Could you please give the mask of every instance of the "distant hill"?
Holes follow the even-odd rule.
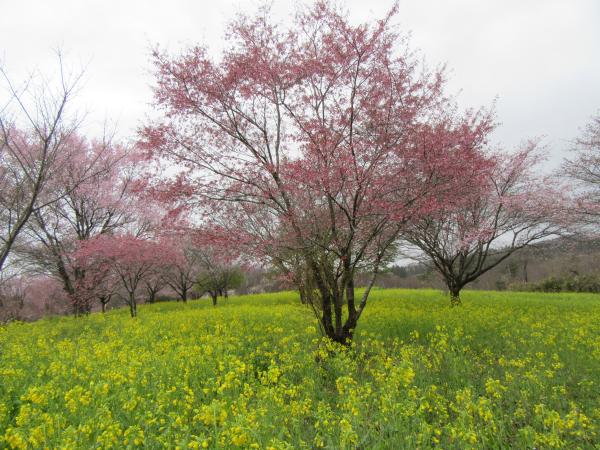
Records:
[[[529,248],[521,250],[468,286],[467,288],[487,290],[504,290],[515,284],[530,283],[535,283],[552,276],[600,274],[600,240],[588,241],[575,240],[564,238],[558,238],[543,242]],[[437,272],[424,263],[416,262],[404,265],[393,265],[378,278],[377,285],[381,287],[426,288],[433,288],[444,289],[445,287]]]

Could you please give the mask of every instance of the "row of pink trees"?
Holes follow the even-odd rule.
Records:
[[[193,289],[201,295],[205,293],[209,294],[215,304],[218,295],[226,295],[228,288],[235,287],[232,276],[236,271],[235,266],[231,260],[224,258],[208,245],[200,245],[194,241],[192,233],[179,234],[175,240],[170,232],[169,237],[159,236],[151,240],[129,234],[115,235],[103,235],[81,242],[76,252],[72,255],[85,275],[75,287],[77,295],[90,301],[97,298],[105,308],[112,295],[120,289],[125,292],[125,299],[132,317],[137,316],[137,305],[141,290],[145,287],[149,302],[153,302],[156,294],[167,284],[183,302],[187,301],[189,294]]]
[[[137,316],[137,293],[143,282],[148,280],[153,274],[172,262],[176,257],[172,247],[164,245],[159,241],[145,240],[132,235],[123,235],[119,236],[98,236],[83,243],[77,253],[77,258],[88,274],[78,288],[80,295],[87,293],[92,296],[101,297],[111,295],[112,291],[111,287],[119,283],[126,293],[126,300],[132,317]]]
[[[73,133],[63,145],[68,149],[68,158],[54,169],[51,184],[38,194],[38,201],[44,203],[44,208],[34,208],[22,229],[20,242],[12,248],[19,263],[40,276],[49,276],[59,281],[71,302],[75,315],[88,314],[94,305],[100,303],[103,311],[114,296],[121,296],[130,307],[133,316],[137,313],[137,301],[142,285],[152,302],[157,293],[167,285],[185,302],[201,271],[199,254],[211,251],[193,244],[190,231],[162,221],[163,212],[159,205],[140,191],[140,161],[130,149],[107,140],[91,142]],[[94,173],[87,172],[92,165]]]
[[[47,315],[66,314],[70,309],[71,303],[60,282],[52,277],[27,274],[15,275],[0,285],[0,324],[15,320],[33,320]]]
[[[324,334],[339,343],[351,339],[379,270],[394,257],[403,238],[425,249],[431,244],[428,236],[421,241],[418,233],[435,221],[436,239],[457,239],[461,242],[449,245],[472,262],[461,263],[460,276],[450,276],[454,298],[462,285],[487,270],[490,245],[501,235],[517,233],[512,247],[517,248],[556,231],[546,227],[543,207],[528,211],[545,192],[541,187],[529,192],[534,183],[530,149],[513,157],[487,151],[487,139],[494,126],[492,116],[484,111],[459,114],[444,92],[444,73],[440,70],[428,70],[408,48],[407,40],[390,25],[395,9],[380,21],[370,24],[351,25],[346,15],[326,2],[318,2],[298,13],[286,29],[273,22],[265,9],[254,17],[240,16],[230,25],[228,45],[219,58],[212,58],[204,46],[193,47],[177,57],[154,51],[157,76],[155,95],[157,108],[163,111],[163,119],[144,128],[142,146],[158,166],[166,162],[177,171],[176,177],[154,177],[155,188],[173,205],[189,207],[199,216],[216,244],[222,241],[253,260],[267,262],[290,274],[299,286],[310,286],[309,298]],[[371,273],[370,281],[360,298],[356,298],[354,280],[358,273]],[[456,273],[454,261],[439,270]],[[468,222],[469,230],[455,230]]]
[[[184,302],[202,273],[222,273],[222,261],[218,258],[207,258],[206,254],[217,255],[207,243],[200,244],[193,242],[191,231],[162,222],[162,210],[152,199],[140,192],[140,162],[130,148],[113,143],[110,139],[91,142],[74,132],[62,137],[61,150],[56,150],[58,156],[64,159],[52,166],[52,173],[36,196],[37,207],[32,207],[29,215],[20,226],[19,239],[9,244],[18,267],[35,275],[35,280],[51,277],[61,283],[75,315],[88,314],[99,301],[104,311],[111,299],[118,295],[126,299],[134,316],[136,310],[136,297],[142,284],[151,302],[161,289],[168,285]],[[23,276],[5,287],[6,299],[19,297],[12,294],[15,284],[24,282]],[[4,188],[14,181],[7,175],[2,181]],[[21,303],[5,300],[0,307],[13,311],[6,304]],[[7,145],[12,149],[16,137],[12,135]],[[8,218],[12,217],[12,211],[7,209]],[[13,228],[9,219],[8,232]],[[3,194],[11,194],[3,189]]]
[[[142,282],[151,298],[165,285],[169,286],[185,301],[199,271],[188,248],[177,244],[175,237],[168,241],[159,237],[174,230],[161,230],[161,211],[151,199],[142,197],[139,189],[141,163],[131,148],[114,142],[108,135],[94,141],[81,136],[81,120],[72,111],[72,98],[79,85],[80,75],[67,72],[59,55],[59,77],[53,80],[36,73],[22,85],[15,84],[1,66],[0,74],[3,90],[0,128],[0,285],[6,281],[9,271],[3,270],[10,254],[15,269],[9,273],[32,273],[31,285],[39,285],[39,280],[50,278],[60,283],[76,315],[87,314],[98,301],[104,310],[109,301],[117,295],[125,297],[134,315],[136,303],[132,297]],[[24,277],[19,277],[5,286],[6,298],[25,298],[12,293],[24,291],[13,287],[23,283]],[[85,256],[87,249],[94,249],[95,257]]]

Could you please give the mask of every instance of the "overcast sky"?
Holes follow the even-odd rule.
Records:
[[[600,0],[401,0],[397,21],[405,31],[411,32],[413,47],[420,49],[430,65],[446,63],[450,70],[450,91],[459,95],[461,106],[488,106],[497,98],[497,113],[501,125],[494,138],[510,148],[527,138],[541,136],[553,155],[548,167],[555,166],[566,153],[569,143],[593,114],[600,110]],[[150,109],[152,80],[149,49],[154,43],[175,52],[191,44],[205,42],[215,49],[220,49],[225,23],[238,11],[252,11],[262,2],[245,0],[232,1],[174,0],[101,0],[0,0],[0,61],[17,81],[28,69],[37,68],[50,74],[57,66],[52,50],[61,47],[69,67],[86,67],[85,85],[77,101],[77,106],[90,112],[88,120],[91,129],[97,128],[106,118],[118,123],[119,134],[124,137],[132,135]],[[378,18],[393,5],[391,0],[348,0],[343,2],[355,21]],[[273,0],[273,12],[282,19],[295,10],[296,1]]]

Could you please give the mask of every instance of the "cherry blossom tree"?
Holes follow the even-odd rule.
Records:
[[[576,157],[565,160],[562,168],[565,175],[576,183],[576,204],[574,211],[578,219],[579,225],[583,227],[585,233],[597,237],[600,218],[600,114],[590,120],[580,137],[576,140],[574,149]]]
[[[31,216],[57,201],[70,191],[57,190],[54,182],[72,159],[77,156],[76,135],[81,123],[80,119],[69,111],[72,99],[80,85],[82,73],[72,74],[66,70],[58,53],[58,80],[51,80],[38,73],[34,73],[21,84],[13,82],[4,68],[0,66],[0,80],[9,98],[1,98],[0,117],[0,271],[4,266],[10,252]],[[73,179],[72,188],[95,172],[95,161],[89,160],[78,169],[79,179]]]
[[[0,324],[14,320],[23,320],[23,311],[25,306],[26,290],[23,278],[19,277],[11,277],[11,279],[0,284]]]
[[[168,268],[164,274],[164,281],[178,296],[183,302],[187,302],[189,294],[197,281],[200,269],[201,254],[201,250],[194,245],[192,237],[189,233],[181,232],[174,236],[169,237],[172,247],[176,250],[176,257]]]
[[[120,290],[120,281],[116,273],[112,269],[110,261],[102,258],[81,258],[79,250],[69,255],[70,259],[73,263],[73,267],[76,267],[78,276],[71,281],[72,292],[67,292],[63,281],[63,290],[67,293],[73,307],[75,315],[81,315],[91,313],[93,305],[96,301],[100,303],[102,313],[106,312],[107,305]]]
[[[26,300],[27,308],[35,319],[39,318],[49,314],[64,314],[68,312],[71,305],[70,299],[63,289],[60,282],[55,278],[44,275],[27,274],[23,277],[26,282]]]
[[[63,314],[71,304],[57,279],[46,276],[26,273],[19,276],[14,276],[0,284],[0,323],[12,320],[35,320],[49,314]]]
[[[176,256],[172,247],[161,241],[146,240],[130,234],[117,236],[101,235],[82,242],[76,256],[86,267],[97,267],[101,271],[107,271],[113,274],[120,280],[121,286],[127,293],[126,301],[130,309],[131,317],[137,317],[137,293],[139,288],[143,283],[158,267],[171,265]]]
[[[339,343],[348,343],[366,306],[370,290],[382,266],[393,257],[399,237],[408,222],[436,211],[451,192],[468,158],[480,156],[471,151],[426,139],[454,108],[443,92],[443,72],[426,68],[408,47],[407,41],[390,23],[396,9],[377,22],[353,25],[344,12],[322,0],[298,13],[286,29],[272,21],[267,8],[252,17],[240,16],[230,25],[228,46],[216,60],[210,57],[205,47],[195,46],[175,58],[155,50],[156,78],[156,107],[163,111],[163,119],[144,128],[141,145],[158,166],[166,161],[178,170],[173,176],[151,181],[155,190],[178,207],[185,205],[201,218],[216,244],[222,241],[254,261],[285,264],[288,258],[301,259],[316,287],[315,308],[323,333]],[[372,274],[361,298],[355,298],[354,278],[359,271]],[[473,123],[464,124],[483,131],[489,128],[489,116],[481,113]]]
[[[147,296],[146,303],[154,303],[158,294],[167,284],[166,280],[170,270],[170,267],[155,267],[151,272],[144,280],[144,285],[146,290]]]
[[[411,224],[403,233],[403,239],[422,252],[417,258],[432,266],[440,274],[447,286],[452,306],[460,305],[460,293],[463,287],[498,265],[519,250],[546,238],[559,235],[565,228],[565,201],[560,200],[565,196],[558,190],[549,187],[551,183],[539,175],[541,156],[536,142],[531,142],[513,154],[501,153],[490,154],[486,164],[478,164],[470,171],[466,170],[462,177],[479,180],[439,210]]]
[[[197,247],[196,262],[196,277],[194,285],[197,291],[203,296],[207,292],[212,301],[214,307],[217,305],[218,296],[228,298],[228,290],[238,288],[243,278],[240,267],[236,264],[234,254],[230,249],[226,250],[218,245],[213,245],[205,244]]]

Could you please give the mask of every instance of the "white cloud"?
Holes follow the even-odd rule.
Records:
[[[459,98],[463,106],[489,105],[497,96],[498,119],[504,124],[496,133],[497,139],[511,146],[528,137],[544,135],[553,155],[553,163],[560,161],[570,140],[600,106],[600,2],[593,0],[519,0],[499,1],[458,0],[451,2],[440,0],[402,0],[397,20],[403,29],[411,31],[413,44],[421,49],[430,64],[447,63],[451,71],[450,89],[454,92],[462,91]],[[51,49],[64,48],[70,65],[87,67],[86,84],[78,103],[91,112],[92,127],[98,127],[105,119],[118,120],[121,135],[131,135],[146,113],[151,102],[149,48],[156,43],[173,51],[197,42],[207,42],[212,48],[220,49],[225,22],[238,11],[250,11],[262,3],[249,0],[212,2],[186,0],[166,1],[64,0],[42,1],[23,0],[2,3],[0,18],[0,57],[16,78],[35,65],[44,71],[52,71],[54,62]],[[365,20],[380,16],[392,5],[392,1],[347,0],[345,4],[355,20]],[[274,12],[282,18],[294,10],[296,2],[274,0]]]

